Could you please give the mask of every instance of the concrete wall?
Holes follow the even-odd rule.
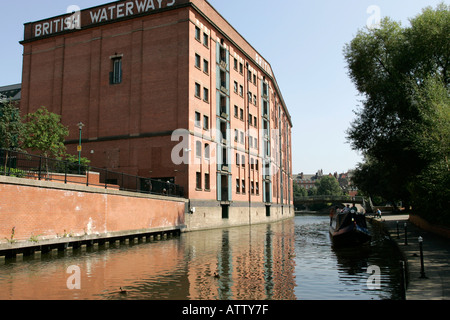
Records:
[[[112,234],[117,235],[135,233],[149,233],[164,230],[178,230],[184,226],[186,200],[177,198],[172,199],[150,195],[130,193],[119,191],[42,181],[37,181],[0,176],[0,243],[5,242],[11,238],[13,228],[15,227],[14,241],[29,240],[33,237],[40,239],[52,239],[68,236],[76,237],[88,235],[108,236]]]
[[[230,203],[228,218],[222,218],[222,208],[220,204],[214,201],[204,202],[191,200],[189,210],[185,220],[187,231],[193,231],[218,228],[222,228],[269,223],[280,221],[286,219],[293,218],[295,214],[294,208],[284,207],[277,205],[270,206],[270,217],[266,216],[266,207],[261,203],[256,203],[249,205],[249,202],[236,202]]]

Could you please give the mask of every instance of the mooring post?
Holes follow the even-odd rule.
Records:
[[[408,241],[407,228],[407,223],[404,224],[405,238],[405,245],[408,245]]]
[[[425,279],[427,278],[425,274],[424,262],[423,247],[423,238],[420,236],[418,239],[420,251],[421,267],[421,279]]]
[[[406,300],[407,282],[406,274],[406,270],[405,261],[400,261],[401,282],[401,287],[402,299],[405,300]]]

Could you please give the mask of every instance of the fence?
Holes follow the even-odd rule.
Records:
[[[65,183],[78,184],[94,187],[99,187],[107,189],[113,189],[141,193],[169,196],[172,197],[184,197],[184,190],[181,186],[168,182],[121,173],[108,170],[66,161],[48,158],[10,150],[0,149],[0,175],[3,175],[36,180],[41,180]]]

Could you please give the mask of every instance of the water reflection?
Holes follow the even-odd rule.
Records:
[[[366,251],[342,250],[337,251],[332,248],[327,226],[328,217],[303,216],[276,224],[189,233],[173,239],[130,245],[113,245],[107,250],[95,248],[89,250],[69,251],[63,254],[49,254],[20,261],[8,261],[0,265],[0,299],[45,299],[50,300],[95,299],[99,300],[114,299],[181,300],[256,300],[337,299],[398,299],[397,254],[383,237],[377,239]],[[371,265],[379,265],[382,271],[381,280],[383,289],[374,291],[367,290],[367,268]],[[81,290],[69,290],[66,283],[71,275],[66,272],[72,265],[79,266]],[[126,295],[120,293],[120,286],[128,291]]]
[[[294,250],[294,222],[290,221],[282,224],[256,226],[251,228],[246,227],[224,230],[220,233],[216,231],[208,231],[184,235],[189,251],[188,275],[190,284],[189,299],[203,299],[238,300],[247,299],[251,300],[276,299],[295,299],[294,292],[294,261],[289,256]]]

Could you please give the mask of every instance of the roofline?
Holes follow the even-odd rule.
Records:
[[[260,65],[244,50],[224,32],[208,17],[194,4],[190,2],[191,6],[206,20],[230,42],[238,49],[251,61],[258,66]],[[266,59],[264,59],[268,64],[272,72],[272,75],[263,68],[260,68],[265,75],[271,79],[275,86],[275,90],[282,103],[283,108],[292,129],[293,126],[292,119],[287,107],[284,99],[280,89],[276,80],[275,74],[271,65]],[[260,57],[264,57],[251,45],[251,43],[244,38],[241,33],[236,30],[230,22],[226,19],[210,4],[208,0],[204,0],[227,24],[248,44]]]
[[[169,7],[158,9],[151,12],[145,12],[121,18],[93,24],[83,27],[83,30],[93,28],[118,22],[131,20],[145,16],[187,7],[191,7],[195,10],[219,32],[223,36],[246,56],[247,59],[255,64],[263,72],[265,76],[272,80],[275,88],[274,88],[280,100],[287,118],[292,129],[293,126],[292,119],[278,84],[271,65],[265,58],[264,60],[269,66],[272,73],[271,74],[261,67],[257,61],[253,58],[233,40],[215,23],[198,8],[194,3],[189,0],[188,2]],[[36,41],[46,39],[65,34],[76,32],[81,30],[76,29],[74,30],[65,30],[40,37],[23,40],[19,42],[22,45]],[[204,0],[238,35],[261,57],[263,57],[221,14],[206,0]],[[64,17],[71,14],[69,13],[59,15],[31,22],[24,23],[24,26],[31,24],[52,20],[52,19]],[[117,1],[112,2],[83,9],[81,11],[104,7]]]

